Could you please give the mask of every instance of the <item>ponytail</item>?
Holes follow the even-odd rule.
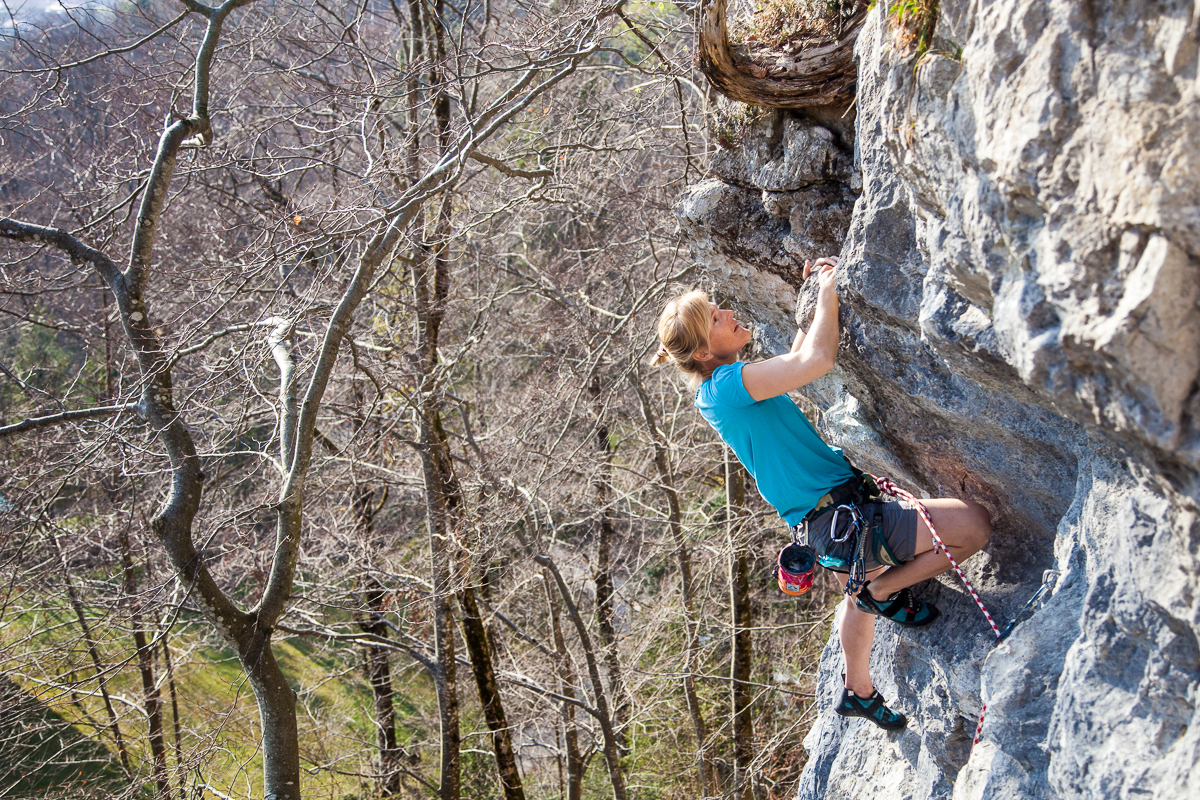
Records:
[[[672,360],[669,352],[665,347],[660,345],[659,349],[657,351],[651,358],[649,362],[649,366],[658,367],[671,361]]]

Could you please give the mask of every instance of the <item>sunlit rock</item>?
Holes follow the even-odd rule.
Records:
[[[1200,532],[1196,506],[1200,457],[1200,107],[1196,101],[1198,20],[1190,3],[988,2],[942,1],[937,42],[921,59],[897,41],[878,3],[858,40],[859,84],[854,135],[835,137],[815,114],[788,114],[757,124],[737,152],[723,155],[705,196],[740,199],[702,208],[692,195],[681,204],[682,227],[714,284],[772,323],[765,350],[782,349],[777,296],[746,289],[780,278],[796,291],[798,319],[811,315],[816,290],[798,280],[812,230],[840,231],[843,340],[837,369],[805,391],[821,409],[825,433],[867,469],[892,475],[922,495],[977,498],[993,511],[994,540],[965,570],[1002,626],[1035,593],[1047,568],[1060,573],[1047,604],[1001,645],[957,579],[946,575],[922,589],[944,612],[930,629],[905,631],[881,622],[872,661],[877,687],[911,719],[907,730],[887,735],[863,720],[845,721],[833,715],[843,661],[835,639],[822,655],[817,720],[806,742],[810,760],[797,789],[799,798],[1200,797],[1200,723],[1195,714],[1200,675]],[[858,195],[851,219],[798,193],[819,185],[834,196]],[[988,706],[981,742],[970,746],[983,702]],[[854,145],[853,169],[844,170],[837,146]]]

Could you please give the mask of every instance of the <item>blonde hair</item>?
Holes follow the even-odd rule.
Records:
[[[693,359],[693,353],[699,349],[707,350],[712,323],[712,313],[708,294],[701,290],[693,290],[670,300],[665,306],[658,323],[658,333],[661,345],[649,364],[657,366],[670,361],[688,377],[689,383],[696,387],[709,376],[702,364]]]

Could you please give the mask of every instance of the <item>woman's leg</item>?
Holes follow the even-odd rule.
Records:
[[[959,563],[983,548],[991,537],[990,513],[978,503],[953,499],[936,499],[923,501],[943,541]],[[854,602],[844,601],[839,610],[839,636],[846,663],[845,686],[859,698],[869,698],[875,690],[868,670],[877,616],[861,611]],[[923,519],[919,517],[915,559],[899,566],[873,572],[867,575],[872,596],[882,600],[899,590],[947,571],[950,565],[944,554],[933,549],[932,537]]]
[[[933,499],[923,501],[940,536],[956,561],[960,563],[984,547],[990,539],[991,529],[990,515],[986,508],[976,502],[953,499]],[[922,517],[918,517],[916,552],[914,559],[899,566],[890,568],[871,582],[870,591],[874,598],[881,600],[902,589],[945,572],[952,567],[944,554],[933,549],[932,536]]]
[[[839,638],[843,649],[846,667],[845,680],[845,687],[859,697],[864,699],[873,695],[874,689],[869,670],[869,663],[877,616],[861,611],[851,599],[845,599],[841,604],[838,611]],[[881,571],[877,571],[871,575],[879,575]]]

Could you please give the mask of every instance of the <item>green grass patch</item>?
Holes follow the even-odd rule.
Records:
[[[0,796],[11,798],[57,797],[70,798],[113,798],[129,792],[129,785],[115,756],[101,743],[82,732],[52,708],[8,678],[0,675],[0,769]]]

